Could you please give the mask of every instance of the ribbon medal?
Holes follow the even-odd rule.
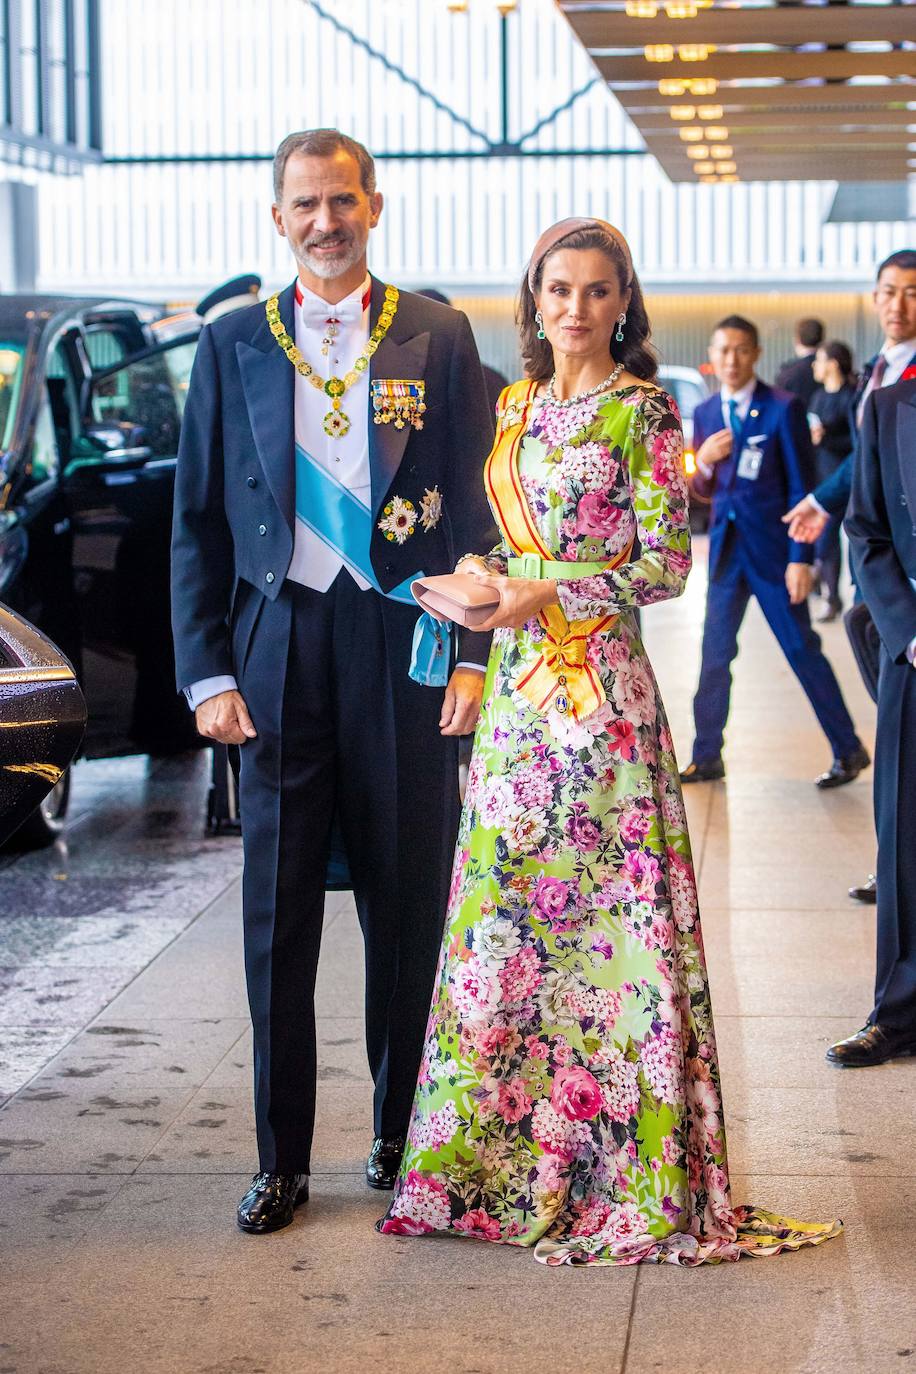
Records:
[[[425,382],[420,380],[375,379],[371,383],[373,417],[375,425],[393,423],[396,429],[402,429],[408,424],[420,431],[424,423],[422,417],[426,410],[425,397]]]

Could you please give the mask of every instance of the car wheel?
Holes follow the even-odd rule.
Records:
[[[56,784],[37,808],[10,837],[3,848],[20,852],[42,849],[50,846],[63,832],[69,803],[71,779],[71,770],[67,769]]]

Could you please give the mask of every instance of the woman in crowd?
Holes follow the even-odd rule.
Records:
[[[544,232],[535,247],[520,293],[519,322],[529,378],[504,390],[485,480],[504,541],[476,571],[501,597],[459,837],[444,942],[409,1135],[392,1203],[378,1229],[403,1236],[440,1232],[533,1248],[549,1264],[720,1261],[816,1243],[838,1232],[839,1223],[811,1226],[731,1203],[717,1059],[687,830],[671,736],[636,621],[636,609],[680,594],[691,563],[680,421],[672,398],[654,385],[656,368],[642,294],[623,235],[601,220],[567,220]]]
[[[809,402],[809,420],[813,442],[816,446],[819,482],[831,476],[853,449],[854,425],[852,409],[855,386],[852,354],[847,345],[839,341],[830,341],[818,347],[813,364],[814,378],[818,385]],[[842,610],[839,586],[842,564],[839,517],[831,517],[829,523],[817,542],[816,551],[822,589],[827,604],[818,619],[822,622],[834,621]]]

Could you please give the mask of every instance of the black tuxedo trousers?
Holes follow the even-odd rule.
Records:
[[[233,652],[237,679],[259,735],[241,748],[240,803],[244,845],[243,903],[246,975],[254,1035],[255,1108],[261,1169],[287,1173],[308,1172],[315,1115],[317,1062],[314,993],[323,918],[326,869],[333,816],[340,819],[366,953],[366,1046],[374,1085],[374,1133],[388,1137],[407,1133],[443,926],[459,811],[456,739],[440,736],[438,723],[445,690],[418,685],[407,677],[416,611],[356,585],[344,570],[325,594],[288,582],[274,602],[246,584],[234,619]]]
[[[916,791],[916,670],[907,662],[894,662],[882,647],[879,676],[874,785],[875,817],[878,840],[877,883],[877,957],[875,1007],[869,1020],[894,1029],[916,1033],[916,860],[916,808],[912,802]]]

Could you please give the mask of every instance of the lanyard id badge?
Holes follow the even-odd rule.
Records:
[[[760,446],[766,441],[767,435],[754,435],[748,437],[740,455],[736,476],[751,481],[756,481],[759,476],[763,458],[763,452]]]

